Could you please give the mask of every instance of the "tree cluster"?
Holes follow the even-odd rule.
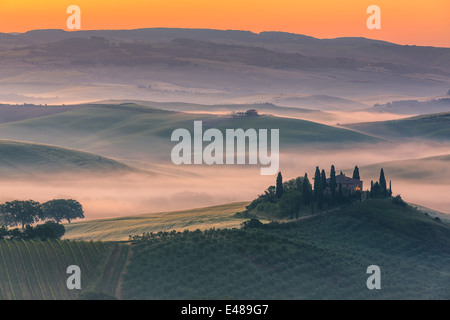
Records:
[[[11,201],[0,204],[0,226],[3,226],[4,228],[20,226],[24,232],[25,227],[40,221],[50,220],[58,224],[65,220],[69,221],[79,218],[84,218],[84,214],[82,206],[78,201],[70,199],[54,199],[41,204],[37,201],[29,200],[24,201],[16,200]]]
[[[333,164],[330,171],[330,178],[327,182],[327,177],[324,169],[320,170],[318,166],[316,168],[312,185],[306,172],[303,177],[299,177],[283,182],[282,173],[278,173],[275,186],[271,186],[248,206],[244,212],[239,215],[249,217],[265,216],[279,218],[298,218],[301,212],[309,212],[314,213],[315,210],[324,210],[326,206],[330,208],[346,203],[350,203],[354,200],[361,200],[362,191],[352,192],[345,187],[336,183],[336,170]],[[354,179],[360,180],[359,168],[356,165],[352,175]]]
[[[384,198],[391,197],[392,195],[392,191],[391,180],[389,183],[389,187],[388,189],[386,179],[385,177],[383,168],[381,168],[380,173],[379,180],[376,182],[371,181],[371,188],[369,193],[369,197],[372,198]]]
[[[17,228],[12,229],[8,229],[4,226],[0,227],[0,240],[4,239],[15,240],[25,240],[40,239],[44,240],[49,239],[60,239],[65,233],[65,227],[62,225],[52,221],[48,221],[40,225],[35,226],[35,227],[28,225],[23,229],[21,230]]]

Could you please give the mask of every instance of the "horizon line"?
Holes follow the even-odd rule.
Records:
[[[32,29],[22,32],[4,32],[0,31],[0,34],[15,36],[23,35],[29,33],[39,31],[60,31],[66,33],[93,32],[100,31],[104,32],[125,31],[152,30],[177,30],[208,31],[233,32],[241,32],[250,33],[254,35],[260,35],[264,33],[277,33],[294,35],[301,36],[317,40],[326,40],[349,39],[362,39],[377,42],[379,42],[401,46],[418,47],[424,47],[441,48],[450,49],[450,46],[421,45],[411,44],[403,44],[396,42],[373,38],[370,38],[362,36],[344,36],[325,38],[316,37],[305,34],[286,31],[274,30],[267,30],[258,32],[242,29],[226,29],[204,28],[191,28],[187,27],[183,28],[177,27],[144,27],[142,28],[134,28],[128,29],[124,28],[114,29],[93,29],[71,30],[67,30],[59,28],[52,28]]]

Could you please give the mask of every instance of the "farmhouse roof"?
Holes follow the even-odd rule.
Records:
[[[349,185],[358,184],[363,181],[360,180],[347,177],[344,175],[336,175],[336,183],[339,184],[345,184]],[[330,178],[326,179],[327,184],[328,183],[330,183]]]

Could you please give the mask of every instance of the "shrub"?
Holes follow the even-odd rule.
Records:
[[[1,226],[3,227],[0,227],[0,240],[4,239],[9,234],[8,230],[5,226]]]
[[[407,203],[402,199],[400,195],[395,195],[397,196],[393,197],[392,202],[396,205],[404,207],[408,206],[407,205]]]
[[[248,220],[243,222],[241,225],[243,229],[258,228],[259,228],[263,226],[263,223],[257,219],[253,219],[255,218]]]
[[[35,226],[35,233],[36,237],[43,238],[56,239],[60,239],[65,233],[65,228],[63,225],[50,221],[48,221],[43,224]]]

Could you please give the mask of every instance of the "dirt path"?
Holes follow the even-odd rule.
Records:
[[[125,264],[124,265],[120,274],[117,286],[116,285],[116,290],[115,295],[120,301],[122,298],[122,293],[123,277],[126,271],[126,269],[130,262],[130,260],[132,253],[132,248],[130,244],[130,246],[127,255]]]
[[[100,287],[100,291],[110,295],[114,295],[116,286],[117,285],[117,281],[114,276],[116,272],[118,261],[121,255],[122,248],[120,244],[116,244],[116,245],[111,254],[104,270]]]

